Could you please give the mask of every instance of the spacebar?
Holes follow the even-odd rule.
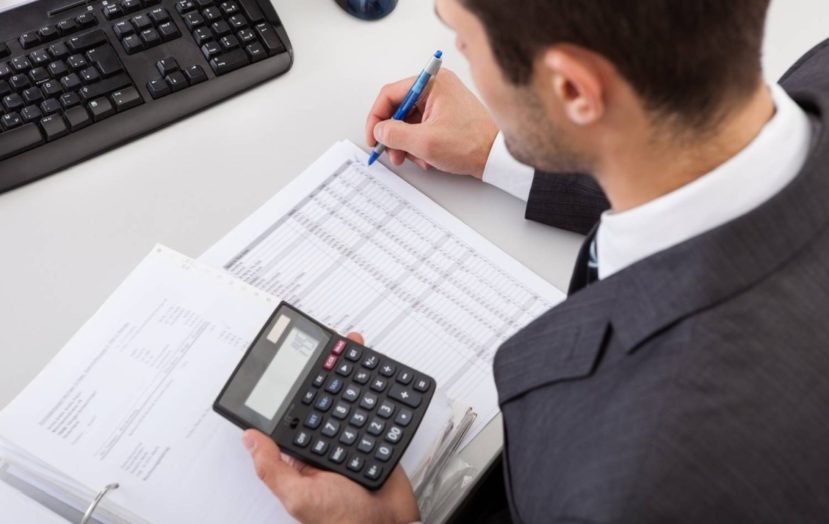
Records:
[[[44,142],[42,135],[36,124],[30,123],[0,134],[0,160],[2,160],[23,152],[35,146]]]

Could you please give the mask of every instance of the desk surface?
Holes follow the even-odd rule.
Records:
[[[378,23],[363,23],[345,15],[330,1],[274,0],[294,44],[297,62],[288,74],[169,127],[51,177],[0,196],[0,409],[8,403],[43,367],[157,241],[195,257],[273,195],[336,141],[345,138],[362,145],[365,115],[383,83],[415,74],[437,47],[447,51],[445,63],[468,82],[468,68],[454,48],[452,33],[435,18],[430,1],[403,1],[390,17]],[[524,221],[522,202],[474,180],[435,173],[424,174],[410,163],[394,171],[537,273],[565,290],[580,241],[578,236]],[[829,32],[829,6],[810,0],[773,1],[765,60],[769,78],[777,78],[792,61]],[[467,461],[483,470],[501,447],[500,421],[495,421],[463,452]]]

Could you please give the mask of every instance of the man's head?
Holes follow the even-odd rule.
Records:
[[[641,133],[644,141],[667,133],[678,138],[695,137],[713,131],[732,109],[755,93],[762,80],[760,57],[764,25],[769,0],[523,0],[514,3],[501,0],[437,0],[438,14],[457,32],[457,45],[467,57],[476,86],[504,132],[511,151],[519,159],[538,168],[550,170],[591,170],[595,168],[595,147],[614,132]]]

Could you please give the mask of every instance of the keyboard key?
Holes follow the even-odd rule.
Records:
[[[89,50],[86,54],[89,61],[97,67],[103,77],[111,76],[123,70],[121,63],[114,50],[111,46],[107,45]]]
[[[339,431],[340,426],[339,423],[330,419],[325,422],[320,433],[324,436],[331,438],[333,438]]]
[[[59,100],[62,106],[66,109],[73,107],[80,104],[81,100],[80,96],[75,92],[68,92],[60,96]]]
[[[325,382],[325,381],[327,374],[321,372],[316,375],[316,376],[312,383],[313,387],[322,387],[322,386]]]
[[[306,392],[303,397],[301,402],[306,405],[310,405],[313,401],[313,400],[316,395],[317,390],[313,389],[307,391]]]
[[[204,18],[199,13],[194,11],[186,14],[183,18],[188,29],[188,30],[192,31],[197,28],[202,26],[204,23]]]
[[[378,357],[372,354],[367,356],[362,362],[362,366],[369,369],[374,369],[378,365],[379,361]]]
[[[374,457],[381,461],[386,462],[390,459],[393,453],[393,447],[388,444],[384,444],[378,445],[377,452]]]
[[[25,122],[29,122],[38,121],[43,116],[42,112],[38,106],[32,105],[24,108],[20,111],[20,116]]]
[[[47,142],[54,140],[68,134],[69,130],[61,115],[57,114],[44,117],[40,121],[40,125],[46,137]]]
[[[264,16],[261,10],[255,0],[239,0],[239,4],[241,8],[247,19],[254,23],[264,20]]]
[[[185,70],[185,74],[189,81],[190,85],[194,85],[201,82],[207,80],[207,76],[202,67],[198,65],[192,65]]]
[[[46,115],[48,115],[60,111],[61,107],[60,103],[56,99],[52,98],[48,98],[41,102],[40,107],[41,111]]]
[[[52,59],[46,49],[40,49],[32,52],[29,56],[31,62],[35,65],[43,65],[49,62]]]
[[[93,25],[97,24],[97,19],[95,15],[90,12],[86,12],[76,17],[75,20],[80,26],[84,28],[93,26]]]
[[[410,410],[406,409],[401,409],[396,417],[394,421],[397,425],[405,427],[408,426],[412,419],[413,414]]]
[[[78,23],[73,19],[67,19],[60,21],[57,25],[59,32],[64,35],[73,32],[79,28]]]
[[[179,0],[176,4],[176,9],[179,14],[184,14],[195,9],[195,3],[191,0]]]
[[[249,63],[248,57],[245,51],[241,49],[236,49],[227,53],[217,56],[210,60],[210,64],[212,68],[217,75],[221,75],[239,68]]]
[[[370,453],[374,448],[375,444],[375,440],[370,437],[365,436],[360,438],[357,447],[358,450],[366,453]]]
[[[107,97],[101,97],[95,99],[88,103],[88,108],[94,121],[97,122],[114,114],[115,114],[115,110]]]
[[[414,382],[414,386],[413,386],[415,390],[420,392],[424,392],[428,391],[431,382],[428,378],[422,377],[417,377]]]
[[[334,407],[332,411],[332,416],[338,419],[343,420],[347,417],[350,411],[350,407],[348,404],[341,401],[338,401]]]
[[[52,57],[57,59],[61,59],[65,57],[70,53],[66,45],[62,42],[58,42],[49,46],[48,50]]]
[[[343,399],[349,402],[355,402],[359,397],[360,393],[360,389],[353,385],[348,385],[345,391],[342,396]]]
[[[386,389],[387,382],[384,378],[376,377],[372,382],[370,386],[371,389],[378,392],[382,392]]]
[[[88,63],[83,55],[79,54],[75,54],[70,56],[67,60],[67,64],[71,69],[76,70],[82,69],[88,65]]]
[[[136,88],[131,86],[126,88],[116,91],[111,94],[111,98],[116,109],[116,111],[120,112],[142,104],[143,100]]]
[[[161,24],[170,20],[169,12],[165,9],[160,7],[154,9],[149,12],[149,16],[152,21],[157,25]]]
[[[306,447],[310,443],[311,439],[311,434],[301,429],[296,435],[293,441],[294,444],[301,448]]]
[[[367,469],[364,475],[367,478],[371,480],[376,480],[381,477],[383,472],[383,468],[379,464],[373,463]]]
[[[144,14],[134,16],[131,20],[132,24],[139,32],[152,27],[154,25],[152,21],[148,16]]]
[[[44,139],[37,125],[33,123],[29,123],[21,125],[16,125],[0,135],[0,161],[23,152],[44,142]],[[7,120],[11,121],[15,120],[14,115],[19,119],[20,117],[16,115],[6,114],[3,118],[3,124],[5,128],[8,125]]]
[[[98,29],[72,37],[66,42],[69,49],[76,52],[85,50],[107,42],[105,34],[102,30]]]
[[[80,106],[72,107],[64,112],[64,116],[68,123],[71,131],[75,131],[83,128],[87,126],[92,122],[91,118],[85,108]]]
[[[40,87],[46,97],[53,97],[61,94],[63,90],[60,83],[55,80],[49,80],[40,84]]]
[[[221,47],[217,42],[209,41],[201,46],[201,50],[205,58],[209,60],[214,56],[218,55],[221,51]]]
[[[242,43],[256,42],[256,36],[252,29],[242,29],[237,32],[237,36]]]
[[[156,62],[156,68],[163,77],[179,69],[179,65],[175,59],[171,57],[166,57]]]
[[[315,408],[323,412],[327,411],[331,406],[333,402],[332,396],[324,395],[319,398],[315,404]]]
[[[161,43],[161,37],[157,30],[153,28],[144,30],[140,34],[141,38],[147,47],[151,47]]]
[[[358,472],[362,470],[364,463],[364,459],[358,455],[354,455],[348,460],[347,468],[352,471]]]
[[[42,42],[47,42],[56,38],[59,34],[57,27],[54,25],[49,25],[39,28],[38,33]]]
[[[32,31],[32,32],[23,33],[19,38],[19,42],[22,48],[27,49],[33,47],[39,44],[41,41],[40,37],[37,32]]]
[[[239,6],[233,1],[226,1],[221,3],[219,7],[225,16],[229,16],[234,15],[239,12]]]
[[[212,23],[221,20],[222,18],[221,12],[215,7],[208,7],[202,11],[202,15],[207,23]]]
[[[260,43],[256,42],[257,43],[248,44],[245,48],[247,53],[250,58],[251,62],[256,62],[262,59],[267,58],[267,53],[264,48]]]
[[[30,86],[31,84],[29,77],[23,74],[18,74],[11,77],[9,81],[9,85],[16,91],[20,91]]]
[[[372,435],[377,436],[381,434],[385,428],[385,422],[375,417],[370,422],[367,428],[367,432]]]
[[[9,78],[12,74],[12,70],[8,63],[2,62],[4,63],[0,63],[0,79],[5,79]]]
[[[62,76],[68,72],[68,67],[65,62],[58,60],[49,64],[47,69],[51,77],[55,78]]]
[[[102,10],[102,12],[107,20],[112,20],[119,17],[123,15],[123,11],[120,6],[121,5],[115,4],[110,4],[105,6]]]
[[[158,31],[162,39],[166,42],[174,39],[179,37],[180,33],[177,27],[171,20],[167,22],[163,23],[158,26]]]
[[[409,370],[404,369],[399,372],[396,378],[396,381],[402,384],[407,385],[411,382],[413,377],[413,373]]]
[[[21,108],[26,104],[20,95],[16,93],[12,93],[3,97],[3,104],[6,109],[10,111],[15,111]]]
[[[395,365],[389,362],[383,362],[379,370],[380,374],[386,377],[391,377],[395,374],[396,369]]]
[[[359,360],[361,355],[361,349],[354,347],[349,347],[345,354],[345,358],[351,361],[355,362]]]
[[[377,396],[371,393],[365,393],[362,398],[360,402],[360,406],[368,410],[373,409],[377,402]]]
[[[337,464],[344,462],[347,454],[345,449],[341,446],[336,446],[330,455],[329,458],[330,461]]]
[[[344,351],[346,347],[346,341],[343,339],[339,339],[336,343],[332,349],[332,353],[337,355],[341,355]]]
[[[201,46],[205,43],[213,39],[213,35],[212,31],[208,28],[204,27],[200,27],[193,32],[193,37],[197,44],[197,45]]]
[[[127,36],[133,34],[135,30],[132,24],[127,20],[123,20],[113,25],[113,30],[118,38],[122,39]]]
[[[337,394],[343,388],[344,384],[343,380],[337,377],[331,377],[328,382],[325,388],[326,391],[333,394]]]
[[[138,35],[130,35],[122,40],[122,45],[128,54],[132,54],[143,49],[144,43]]]
[[[12,112],[4,115],[0,120],[0,124],[2,124],[2,129],[9,130],[14,128],[23,124],[23,121],[20,115],[16,112]]]
[[[84,69],[80,73],[80,78],[82,79],[83,83],[90,84],[100,80],[100,74],[95,67],[90,66]]]
[[[343,361],[336,367],[336,373],[340,375],[345,377],[349,376],[353,368],[353,365],[347,362]]]
[[[141,4],[139,0],[121,0],[121,6],[125,13],[130,13],[135,11],[141,8]]]
[[[354,375],[353,379],[356,383],[361,384],[366,384],[370,379],[370,372],[364,370],[360,370]]]
[[[313,452],[319,455],[324,455],[328,448],[328,443],[320,439],[317,439],[311,449]]]
[[[343,430],[341,435],[339,439],[340,442],[346,445],[352,445],[356,440],[358,435],[358,431],[347,427],[343,429]]]
[[[388,395],[389,397],[402,403],[412,408],[417,408],[421,403],[422,399],[421,395],[410,390],[399,384],[394,384],[389,390]]]
[[[387,400],[383,400],[378,408],[377,414],[381,417],[388,419],[392,416],[395,410],[395,405],[391,402]]]
[[[42,82],[49,79],[50,77],[47,71],[44,67],[36,67],[29,71],[29,75],[33,83],[37,83]]]
[[[389,430],[385,437],[386,441],[393,443],[399,443],[403,436],[403,432],[401,428],[394,426],[389,429]]]
[[[24,100],[27,104],[31,104],[38,103],[44,99],[43,94],[41,90],[37,87],[32,87],[23,91],[22,95]]]
[[[233,30],[237,31],[247,26],[247,20],[241,15],[235,15],[228,18],[228,23]]]
[[[216,35],[220,37],[227,35],[231,32],[230,26],[223,20],[219,20],[211,25],[211,28]]]
[[[359,428],[364,426],[367,421],[368,417],[367,413],[361,410],[356,410],[350,419],[348,424]]]
[[[65,90],[70,91],[74,91],[81,87],[82,83],[80,77],[75,73],[71,73],[63,77],[61,77],[60,81]]]
[[[12,68],[18,73],[27,71],[32,67],[31,63],[26,56],[19,56],[12,59],[11,62]]]
[[[122,73],[93,84],[82,87],[79,91],[80,96],[85,100],[89,100],[96,97],[110,93],[118,89],[131,85],[131,79],[124,73]]]
[[[262,23],[255,26],[255,29],[259,37],[270,55],[278,54],[285,51],[285,48],[278,36],[274,28],[270,25],[265,23]]]
[[[315,429],[319,427],[322,421],[322,416],[320,413],[312,412],[307,417],[304,423],[305,426],[311,429]]]

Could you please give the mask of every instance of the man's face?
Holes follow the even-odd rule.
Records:
[[[568,125],[560,109],[546,97],[538,96],[550,87],[538,84],[537,75],[525,86],[516,86],[505,78],[496,60],[484,27],[479,18],[464,7],[460,0],[436,0],[436,10],[439,16],[456,34],[456,46],[468,61],[473,80],[482,98],[504,134],[508,148],[514,157],[523,163],[545,171],[582,171],[588,168],[587,164],[570,143],[567,134]]]

